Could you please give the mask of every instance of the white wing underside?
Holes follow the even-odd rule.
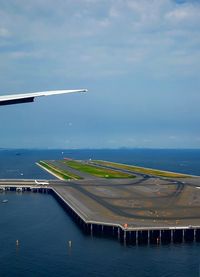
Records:
[[[51,91],[35,92],[31,93],[17,94],[0,96],[0,105],[6,105],[24,103],[33,102],[35,97],[47,96],[54,95],[64,94],[73,93],[81,93],[87,92],[87,89],[78,89],[76,90],[57,90]]]

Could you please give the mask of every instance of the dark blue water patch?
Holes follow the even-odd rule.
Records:
[[[28,193],[18,194],[14,192],[7,192],[4,194],[0,194],[0,210],[1,214],[0,223],[0,276],[8,277],[15,276],[70,276],[126,276],[130,277],[149,276],[155,277],[174,276],[186,277],[191,276],[199,276],[199,254],[200,246],[198,243],[160,246],[132,246],[126,247],[115,241],[107,239],[85,236],[57,202],[51,194]],[[8,199],[8,204],[2,204],[1,199]],[[72,247],[69,247],[69,239],[72,243]],[[19,246],[16,245],[16,240],[19,240]]]
[[[63,149],[55,150],[16,150],[0,150],[0,178],[15,178],[19,179],[24,178],[53,179],[54,177],[34,164],[40,160],[61,159],[65,157],[76,159],[98,159],[111,161],[135,165],[166,170],[196,175],[200,175],[200,150],[195,150],[155,149],[137,149],[99,150],[67,150]]]
[[[46,150],[47,151],[41,150],[22,150],[19,149],[15,150],[1,150],[0,153],[0,178],[5,178],[10,179],[8,178],[21,179],[25,178],[36,179],[54,179],[56,178],[36,165],[36,161],[37,162],[44,159],[48,160],[51,159],[60,159],[62,158],[61,151],[53,151],[55,150],[50,151]]]

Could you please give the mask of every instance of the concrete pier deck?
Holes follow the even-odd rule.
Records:
[[[106,226],[112,228],[113,232],[135,234],[134,241],[139,232],[148,232],[144,235],[148,240],[148,236],[152,236],[149,232],[157,232],[155,237],[161,239],[161,232],[169,232],[170,233],[170,240],[176,235],[170,232],[180,232],[179,235],[183,237],[187,229],[191,232],[190,239],[196,236],[200,239],[200,177],[170,178],[164,178],[139,174],[135,174],[135,178],[131,179],[114,179],[98,178],[90,176],[89,179],[86,173],[86,178],[81,180],[49,180],[49,185],[45,187],[51,191],[62,204],[66,206],[77,220],[81,224],[90,228],[94,228]],[[34,180],[0,180],[0,190],[4,187],[36,187]],[[40,189],[44,187],[40,185]],[[169,237],[167,233],[164,235]]]
[[[130,230],[141,228],[143,229],[150,228],[163,228],[187,226],[200,226],[200,190],[195,187],[187,185],[181,185],[169,184],[168,182],[157,185],[150,180],[143,183],[141,179],[133,182],[124,182],[124,180],[110,183],[106,182],[98,182],[98,184],[74,182],[62,183],[55,183],[51,186],[55,192],[61,196],[82,218],[86,223],[93,222],[104,224],[112,224],[124,226]]]

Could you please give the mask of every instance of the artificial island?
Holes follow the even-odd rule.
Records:
[[[30,189],[34,191],[46,191],[51,192],[79,225],[86,233],[102,235],[108,235],[133,244],[146,243],[163,243],[189,241],[200,241],[200,177],[177,173],[146,168],[130,165],[98,160],[74,160],[66,158],[62,160],[41,161],[36,164],[58,178],[55,180],[49,180],[47,185],[33,185],[34,182],[30,180],[0,180],[0,187],[6,189],[22,188],[20,190]]]

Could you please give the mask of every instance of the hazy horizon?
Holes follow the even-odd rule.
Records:
[[[74,148],[44,148],[40,147],[26,148],[21,147],[21,148],[10,147],[8,148],[0,148],[0,152],[2,150],[61,150],[65,151],[76,150],[111,150],[200,150],[200,148],[165,148],[159,147],[161,148],[142,147],[127,147],[109,148]]]

